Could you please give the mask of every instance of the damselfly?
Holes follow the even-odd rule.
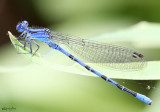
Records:
[[[81,61],[66,51],[57,44],[64,44],[66,45],[82,57],[87,59],[88,60],[93,63],[98,63],[105,64],[111,67],[119,69],[119,68],[128,69],[136,69],[143,68],[145,64],[145,59],[143,55],[133,50],[126,48],[109,44],[92,41],[79,38],[74,38],[76,37],[66,34],[62,33],[52,32],[47,28],[38,28],[28,27],[28,22],[24,20],[25,21],[23,21],[17,25],[17,31],[21,33],[19,37],[16,38],[19,39],[24,39],[24,46],[20,46],[20,47],[25,48],[27,43],[28,44],[30,45],[30,53],[34,54],[33,55],[37,52],[40,47],[36,42],[35,40],[40,41],[41,41],[47,44],[53,49],[55,49],[61,52],[67,56],[72,60],[78,63],[89,71],[97,75],[106,81],[107,81],[121,90],[124,91],[129,94],[146,103],[150,106],[152,102],[151,99],[146,96],[139,93],[133,91],[121,85],[92,68]],[[36,45],[38,47],[36,51],[33,53],[32,50],[32,43]]]

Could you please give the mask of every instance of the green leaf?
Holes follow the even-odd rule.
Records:
[[[17,50],[19,54],[20,53],[21,54],[22,53],[26,58],[33,62],[38,63],[42,63],[42,61],[41,57],[39,53],[35,53],[35,55],[33,56],[34,55],[29,53],[30,51],[30,49],[28,47],[22,48],[24,46],[23,44],[18,41],[15,37],[15,35],[14,37],[10,31],[8,31],[9,37],[13,45]],[[24,53],[28,53],[29,54],[23,54]],[[20,47],[21,45],[22,47]]]
[[[92,39],[94,40],[106,42],[113,43],[113,42],[119,45],[131,47],[143,53],[148,60],[147,65],[144,69],[137,71],[121,71],[113,69],[107,68],[101,68],[101,66],[95,66],[91,63],[88,63],[89,65],[90,66],[101,72],[103,74],[111,78],[120,79],[142,80],[159,80],[160,78],[160,68],[159,70],[160,64],[159,50],[160,48],[160,25],[151,23],[142,22],[138,24],[133,26],[133,27],[115,32],[100,35],[93,38]],[[72,64],[71,66],[67,65],[63,65],[57,64],[53,62],[48,62],[42,59],[40,55],[37,52],[36,56],[32,56],[32,54],[28,55],[23,55],[28,58],[32,61],[36,63],[40,63],[45,66],[52,68],[56,70],[63,71],[69,73],[91,76],[96,76],[86,70],[78,64]],[[9,34],[10,38],[13,44],[23,45],[10,33]],[[29,52],[29,48],[23,49],[14,45],[16,49],[22,52]],[[70,59],[68,62],[71,61]]]

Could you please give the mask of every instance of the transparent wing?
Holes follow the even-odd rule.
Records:
[[[55,32],[52,32],[53,37],[53,41],[60,44],[64,44],[66,45],[72,50],[80,56],[88,61],[88,62],[96,64],[100,64],[100,65],[118,69],[122,69],[127,70],[125,69],[137,70],[141,69],[147,64],[143,55],[133,50],[126,48],[118,46],[105,43],[102,43],[94,41],[79,38],[75,38],[74,36],[67,34]]]

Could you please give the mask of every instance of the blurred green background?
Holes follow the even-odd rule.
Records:
[[[11,31],[14,35],[18,35],[18,34],[15,28],[17,23],[23,20],[28,20],[31,26],[47,27],[52,30],[72,34],[83,38],[87,38],[123,29],[143,21],[160,23],[160,1],[154,0],[0,0],[0,90],[0,112],[5,110],[1,110],[4,107],[15,107],[17,112],[104,112],[108,111],[113,112],[159,112],[158,107],[160,103],[159,92],[159,85],[158,81],[152,81],[153,86],[151,86],[156,88],[148,92],[145,88],[145,84],[148,81],[131,81],[117,80],[127,87],[151,97],[154,102],[152,106],[149,106],[112,86],[99,78],[79,75],[59,71],[36,64],[29,61],[21,55],[18,55],[16,49],[12,46],[6,31]],[[70,60],[61,56],[60,60],[66,62],[70,62]],[[155,55],[159,55],[160,52],[158,48]],[[139,89],[139,84],[141,84],[140,86],[145,89]],[[152,57],[148,60],[152,61]],[[155,59],[159,60],[160,58],[158,57]]]

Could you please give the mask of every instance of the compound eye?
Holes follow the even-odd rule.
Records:
[[[24,20],[24,21],[21,22],[26,26],[28,26],[28,21]]]
[[[18,24],[16,28],[18,30],[22,27],[21,24]]]
[[[22,23],[18,24],[16,28],[18,32],[22,32],[23,30],[22,24],[20,24]]]

